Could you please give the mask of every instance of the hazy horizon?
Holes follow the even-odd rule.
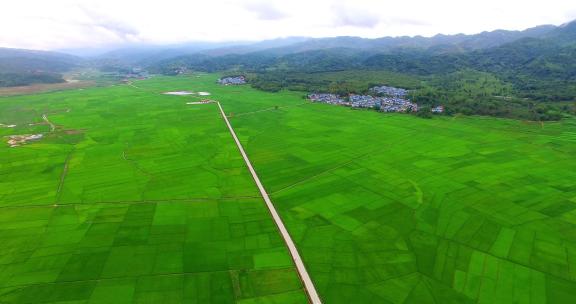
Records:
[[[0,14],[0,47],[52,50],[83,48],[116,48],[130,46],[159,46],[192,43],[251,42],[290,37],[306,37],[313,38],[347,36],[370,38],[408,36],[419,36],[430,37],[436,35],[473,34],[500,29],[507,30],[522,30],[541,25],[560,25],[576,19],[576,2],[556,0],[531,2],[486,0],[481,3],[464,3],[452,0],[444,0],[431,2],[412,0],[390,3],[367,0],[329,0],[311,1],[295,0],[290,2],[253,0],[225,0],[189,2],[177,0],[153,1],[143,3],[134,1],[88,0],[65,0],[45,1],[27,0],[15,1],[9,0]]]

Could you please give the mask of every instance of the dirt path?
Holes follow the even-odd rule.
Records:
[[[288,232],[284,224],[267,193],[242,146],[223,109],[221,105],[218,101],[213,101],[218,105],[221,115],[225,122],[243,158],[265,202],[267,207],[285,242],[288,248],[292,258],[296,266],[299,277],[303,283],[311,304],[321,304],[322,302],[316,289],[307,271],[294,242]],[[129,85],[139,89],[138,87],[134,86],[130,83]]]
[[[239,117],[247,115],[257,114],[258,113],[276,110],[284,109],[288,108],[301,106],[306,105],[311,103],[308,102],[304,102],[306,103],[302,103],[295,105],[286,106],[278,107],[272,107],[260,110],[248,112],[239,113],[234,115],[233,117]]]
[[[68,173],[69,165],[70,161],[75,150],[76,149],[72,149],[67,156],[66,160],[65,161],[63,170],[61,174],[57,190],[57,194],[55,206],[59,203],[61,197],[61,193],[64,183],[66,177]]]
[[[127,85],[137,89],[139,89],[141,88],[137,86],[131,81],[130,81],[126,83]]]
[[[357,160],[366,156],[368,154],[364,154],[364,155],[359,156],[345,162],[334,167],[328,169],[319,173],[306,178],[284,187],[270,194],[272,194],[273,195],[286,190],[307,182],[321,176],[346,166]]]
[[[97,84],[93,81],[82,81],[73,83],[68,82],[52,84],[35,84],[26,86],[12,87],[4,87],[0,88],[0,96],[10,96],[25,95],[37,93],[59,91],[65,90],[80,89],[93,86]]]
[[[220,112],[243,158],[272,216],[289,250],[293,260],[297,268],[298,273],[303,283],[311,303],[316,304],[321,304],[321,301],[314,285],[304,265],[300,255],[280,216],[272,203],[268,195],[242,146],[223,109],[219,102],[217,102]]]
[[[54,132],[56,127],[48,118],[46,114],[44,114],[43,113],[42,118],[46,123],[50,125],[51,131],[52,132]]]

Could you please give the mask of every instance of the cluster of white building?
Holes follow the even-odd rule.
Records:
[[[371,108],[385,112],[418,112],[418,105],[412,102],[407,99],[399,97],[376,97],[369,95],[350,95],[349,98],[352,108]]]
[[[339,96],[335,94],[319,93],[308,94],[308,99],[314,102],[318,102],[330,104],[345,105],[350,105],[350,103],[346,101],[342,98]]]
[[[243,76],[231,76],[229,77],[224,77],[218,80],[218,83],[222,85],[241,85],[246,84],[246,78]]]
[[[375,93],[376,94],[380,94],[390,96],[400,97],[404,97],[408,94],[408,90],[405,89],[386,86],[377,86],[372,88],[371,87],[370,91]]]
[[[347,97],[342,97],[335,94],[318,93],[310,94],[307,97],[312,101],[347,106],[354,108],[370,108],[385,112],[418,112],[418,105],[410,101],[407,97],[408,91],[404,89],[385,86],[380,86],[369,89],[375,95],[387,95],[385,96],[360,95],[352,94]]]
[[[445,109],[444,110],[444,106],[440,105],[440,106],[435,107],[431,109],[431,112],[436,113],[443,113]]]

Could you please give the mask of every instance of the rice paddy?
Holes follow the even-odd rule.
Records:
[[[0,137],[23,134],[45,134],[43,138],[18,147],[0,147],[0,303],[144,303],[306,303],[306,297],[287,250],[214,104],[186,105],[199,97],[162,95],[168,91],[211,92],[211,99],[220,101],[299,250],[324,303],[576,303],[576,120],[542,124],[481,117],[439,117],[429,120],[401,114],[385,114],[304,102],[301,92],[264,93],[245,86],[217,86],[217,74],[186,77],[161,77],[136,82],[137,87],[122,85],[0,99],[0,123],[17,127],[0,129]],[[56,129],[41,120],[46,113]]]
[[[254,303],[279,301],[290,303],[306,302],[306,297],[291,258],[223,122],[215,104],[189,106],[179,97],[154,94],[128,86],[117,86],[4,99],[0,100],[0,119],[19,126],[1,131],[5,135],[35,132],[46,135],[41,139],[13,148],[4,143],[0,149],[0,243],[0,303]],[[43,122],[41,113],[52,113],[49,118],[55,125],[54,132]]]

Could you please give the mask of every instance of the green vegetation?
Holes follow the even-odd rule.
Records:
[[[563,113],[576,114],[576,108],[567,103],[538,102],[529,99],[516,97],[512,84],[503,81],[489,73],[470,70],[464,70],[437,77],[429,77],[419,89],[414,91],[412,98],[417,104],[429,106],[444,105],[448,114],[482,115],[513,118],[534,121],[550,121],[559,120],[563,117]]]
[[[22,86],[41,83],[62,83],[65,81],[60,74],[44,73],[0,73],[0,87],[5,87]]]
[[[449,114],[463,114],[484,115],[538,121],[549,121],[560,120],[565,114],[576,114],[576,88],[576,21],[561,27],[543,26],[521,32],[498,31],[468,36],[439,36],[431,38],[382,38],[371,40],[352,37],[342,37],[314,40],[280,48],[244,54],[230,54],[222,56],[192,55],[168,59],[149,65],[153,71],[170,75],[189,70],[194,71],[244,73],[251,74],[250,81],[253,87],[264,91],[275,92],[285,89],[300,91],[319,91],[343,94],[365,92],[373,83],[419,89],[417,101],[425,105],[444,104]]]
[[[305,92],[327,92],[342,95],[346,95],[350,93],[365,93],[373,86],[385,83],[391,86],[413,89],[421,87],[421,81],[416,77],[395,73],[383,71],[374,71],[348,70],[350,71],[309,73],[295,72],[269,72],[253,75],[248,79],[253,87],[264,91],[273,92],[277,92],[282,89]]]
[[[65,72],[78,65],[80,59],[74,56],[51,52],[14,49],[4,48],[0,48],[0,87],[6,87],[21,86],[44,83],[48,84],[64,82],[61,73]]]
[[[181,70],[175,67],[183,64],[188,69],[204,71],[216,71],[227,70],[232,74],[242,71],[249,75],[248,80],[254,88],[269,92],[277,92],[283,89],[308,92],[328,92],[343,95],[351,93],[365,93],[371,86],[382,84],[417,90],[413,99],[418,103],[432,106],[441,104],[446,106],[447,113],[451,114],[484,115],[538,121],[560,120],[564,114],[576,114],[576,109],[572,103],[576,100],[576,88],[573,83],[571,76],[559,75],[543,78],[545,73],[522,71],[523,67],[517,65],[501,70],[499,62],[498,49],[483,52],[461,55],[430,56],[422,53],[402,52],[397,54],[377,55],[367,58],[360,54],[356,56],[341,54],[336,51],[322,51],[306,52],[273,59],[269,57],[237,56],[227,56],[220,58],[213,58],[208,61],[195,58],[193,64],[177,61],[168,66],[169,70]],[[567,65],[560,73],[571,73],[574,69]],[[484,56],[492,63],[475,62]],[[522,62],[534,60],[526,57]],[[513,46],[523,50],[523,46]]]
[[[413,90],[410,98],[422,106],[432,106],[445,105],[447,115],[463,114],[468,115],[481,115],[503,117],[510,117],[523,120],[542,121],[560,120],[564,114],[576,114],[576,108],[570,103],[539,102],[528,99],[516,97],[512,84],[503,81],[489,73],[466,69],[444,75],[432,76],[417,76],[384,71],[366,70],[357,70],[333,72],[308,73],[296,72],[268,72],[251,75],[249,79],[252,87],[269,92],[277,92],[283,89],[308,92],[328,92],[344,96],[352,93],[363,94],[368,92],[369,88],[378,85],[386,85],[405,88]]]
[[[184,104],[195,97],[163,96],[159,92],[180,90],[205,91],[221,102],[271,198],[282,216],[325,303],[572,303],[576,301],[576,217],[575,174],[573,156],[576,151],[576,121],[571,117],[558,122],[536,123],[476,116],[436,116],[428,120],[409,115],[379,113],[305,102],[303,92],[287,91],[268,93],[245,86],[217,86],[218,75],[192,75],[180,77],[160,77],[119,86],[0,99],[0,123],[19,125],[15,128],[0,128],[1,135],[46,133],[46,138],[18,148],[1,147],[0,188],[0,238],[5,249],[0,257],[0,302],[31,303],[41,297],[46,302],[124,302],[305,303],[305,298],[288,253],[213,104],[192,106]],[[463,92],[489,85],[493,94],[506,93],[509,87],[482,73],[480,82],[463,80],[453,85]],[[26,125],[46,115],[57,126],[53,133],[48,125]]]
[[[444,117],[427,120],[399,114],[382,114],[317,104],[301,105],[300,94],[287,92],[266,95],[245,87],[228,89],[230,93],[219,97],[227,110],[235,112],[232,121],[264,183],[285,220],[326,303],[475,303],[562,303],[575,301],[574,269],[572,264],[575,223],[572,217],[574,199],[572,155],[576,149],[576,123],[571,119],[558,123],[527,123],[513,120],[473,117]]]
[[[263,302],[302,303],[306,298],[288,252],[214,104],[195,106],[186,105],[187,98],[161,95],[164,91],[188,88],[189,81],[158,80],[138,83],[137,87],[127,85],[60,92],[0,99],[0,122],[15,128],[0,128],[0,138],[13,134],[45,134],[43,139],[13,149],[4,143],[0,147],[0,211],[0,239],[3,249],[0,255],[0,303],[7,303],[158,303],[259,303]],[[55,127],[54,131],[41,119],[44,114]]]

